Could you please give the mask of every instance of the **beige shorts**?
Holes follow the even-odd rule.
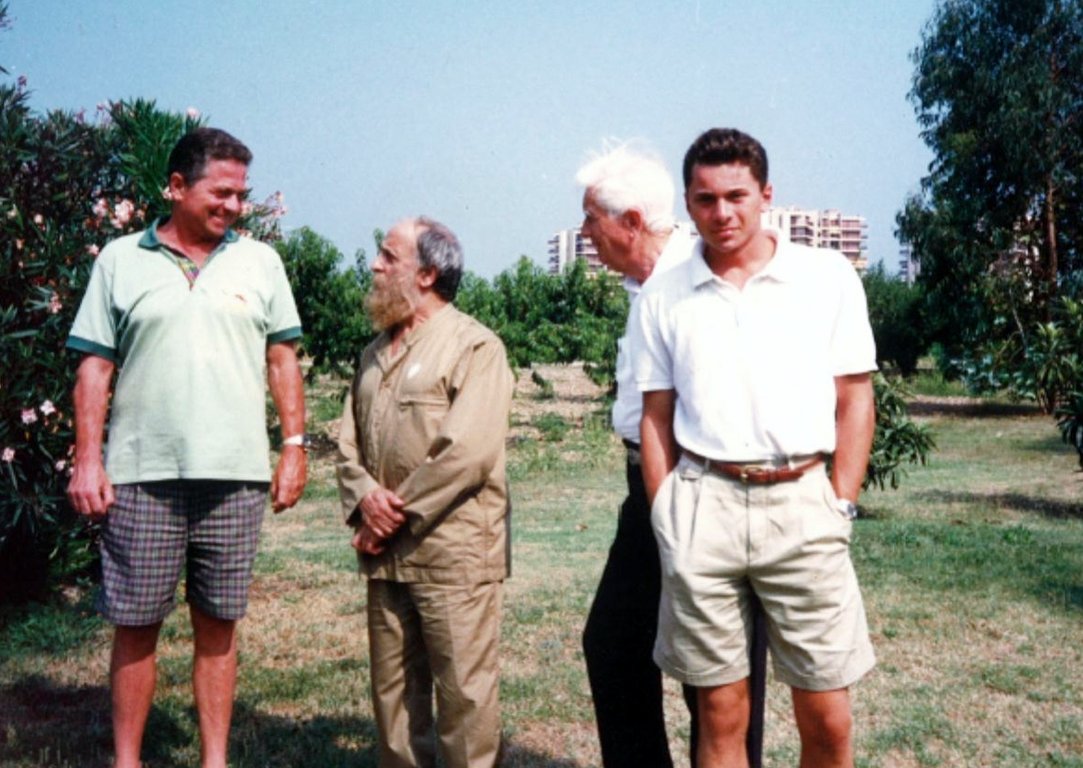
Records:
[[[826,474],[817,467],[796,481],[763,486],[749,485],[708,472],[684,456],[658,490],[652,509],[652,523],[659,546],[662,569],[662,593],[654,659],[665,673],[690,686],[712,687],[738,681],[748,676],[748,643],[751,630],[749,589],[756,592],[767,614],[768,638],[777,678],[790,686],[815,692],[851,686],[876,664],[861,597],[848,549],[852,523],[836,510],[836,498]]]

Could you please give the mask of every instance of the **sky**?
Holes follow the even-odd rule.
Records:
[[[711,127],[736,127],[760,139],[768,152],[775,205],[838,210],[867,217],[869,257],[894,273],[898,259],[894,217],[921,182],[933,157],[922,141],[908,94],[914,67],[910,59],[936,0],[851,1],[615,0],[399,0],[185,0],[8,0],[12,28],[0,33],[0,64],[13,77],[26,76],[35,111],[84,109],[92,116],[98,103],[141,97],[173,112],[193,108],[244,141],[255,153],[248,177],[256,200],[281,190],[289,211],[282,224],[288,229],[308,226],[334,243],[350,260],[360,247],[373,256],[373,231],[419,213],[444,221],[461,237],[468,270],[491,278],[525,255],[544,265],[549,236],[581,222],[581,194],[574,173],[606,139],[641,139],[654,148],[678,180],[684,151],[700,132]],[[677,198],[678,219],[687,219]]]

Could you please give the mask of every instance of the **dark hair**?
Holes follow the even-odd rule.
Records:
[[[461,245],[452,231],[444,225],[427,217],[422,216],[415,219],[415,225],[419,231],[417,238],[418,263],[420,267],[436,269],[437,276],[432,289],[445,301],[454,301],[463,271],[463,257]]]
[[[683,166],[683,178],[685,189],[689,186],[694,166],[698,164],[712,166],[737,163],[746,165],[762,189],[768,182],[768,163],[766,151],[757,140],[738,130],[730,128],[713,128],[703,133],[694,141],[685,154]]]
[[[168,159],[167,180],[174,173],[180,173],[188,185],[192,184],[202,178],[206,164],[213,160],[235,160],[248,167],[252,159],[252,153],[242,142],[223,130],[200,126],[182,137],[173,148]]]

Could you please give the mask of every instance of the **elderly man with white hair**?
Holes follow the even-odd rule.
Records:
[[[618,341],[617,394],[612,413],[613,426],[626,445],[628,494],[621,507],[616,534],[584,631],[583,643],[597,721],[604,766],[673,766],[664,723],[661,675],[652,659],[660,591],[659,560],[639,463],[639,428],[643,401],[633,378],[626,336]],[[675,187],[666,167],[645,148],[622,144],[608,147],[580,169],[575,180],[584,188],[582,233],[592,240],[604,265],[624,276],[624,284],[633,305],[641,289],[652,277],[689,258],[694,241],[675,230],[673,214]],[[686,695],[693,718],[693,738],[696,732],[694,689]]]

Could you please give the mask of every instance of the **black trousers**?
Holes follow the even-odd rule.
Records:
[[[629,460],[627,467],[628,496],[622,504],[616,535],[583,633],[583,643],[598,729],[604,768],[673,768],[666,734],[662,698],[662,676],[652,657],[657,626],[660,595],[660,564],[640,467]],[[694,755],[698,736],[696,689],[686,686],[683,692],[692,718],[691,766],[695,765]]]

